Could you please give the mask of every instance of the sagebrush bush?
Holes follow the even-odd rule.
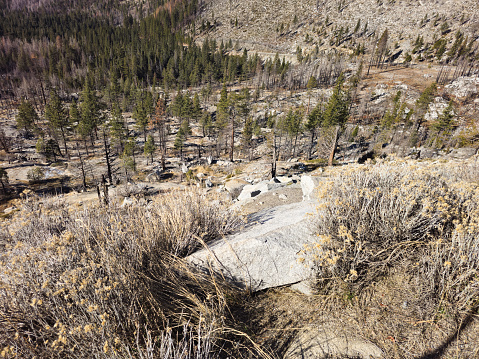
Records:
[[[0,350],[3,357],[42,358],[118,358],[213,358],[221,351],[217,339],[225,323],[227,299],[236,297],[237,291],[214,277],[192,271],[180,259],[206,242],[234,230],[240,223],[238,217],[218,205],[209,204],[200,193],[182,192],[160,196],[147,206],[109,207],[92,207],[80,210],[69,208],[60,200],[27,201],[22,211],[3,226],[0,239],[2,250],[0,257]]]
[[[389,269],[408,262],[407,271],[416,278],[417,283],[423,290],[421,295],[435,302],[452,305],[457,309],[467,309],[476,304],[479,297],[479,189],[477,173],[479,168],[475,159],[463,162],[447,162],[421,163],[396,160],[382,161],[376,164],[339,169],[333,172],[319,192],[321,203],[318,208],[317,224],[318,244],[306,247],[303,253],[313,259],[317,269],[319,289],[326,290],[339,283],[356,292],[370,285],[388,273]]]

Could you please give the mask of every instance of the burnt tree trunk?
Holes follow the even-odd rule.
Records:
[[[333,164],[334,156],[336,152],[337,148],[338,141],[339,135],[339,126],[336,126],[335,132],[334,134],[333,141],[330,154],[328,161],[328,166],[332,166]]]

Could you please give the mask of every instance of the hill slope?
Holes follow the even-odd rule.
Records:
[[[334,1],[318,0],[268,0],[264,1],[206,0],[196,29],[200,30],[201,21],[209,21],[214,25],[210,31],[200,32],[199,39],[206,37],[236,41],[250,50],[286,54],[294,52],[299,46],[308,53],[317,45],[325,49],[338,46],[352,49],[354,43],[362,43],[367,46],[375,36],[379,37],[386,28],[389,32],[389,42],[407,51],[412,49],[418,36],[422,36],[425,42],[432,42],[442,37],[446,38],[451,45],[456,31],[460,29],[469,40],[476,40],[479,36],[479,4],[474,0],[343,0]]]

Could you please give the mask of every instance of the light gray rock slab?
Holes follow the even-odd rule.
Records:
[[[256,184],[250,185],[245,185],[242,190],[238,197],[238,200],[241,201],[258,195],[272,190],[280,187],[283,185],[280,183],[276,183],[273,181],[263,181]]]
[[[362,338],[353,335],[345,328],[333,330],[328,326],[324,325],[316,328],[314,327],[303,329],[292,342],[285,354],[284,359],[311,359],[344,358],[379,359],[385,357],[383,351],[376,345]]]
[[[469,158],[473,156],[477,153],[477,149],[476,148],[468,147],[465,147],[461,148],[453,149],[446,157],[454,159],[465,159]]]
[[[206,270],[210,268],[220,272],[228,279],[241,287],[246,288],[254,292],[269,288],[289,285],[309,280],[312,274],[311,267],[298,261],[300,252],[306,244],[315,242],[315,237],[313,233],[313,219],[317,202],[299,202],[267,209],[257,213],[250,217],[247,226],[239,233],[228,236],[210,245],[208,249],[204,249],[191,255],[187,259],[190,263]]]
[[[281,176],[279,176],[275,178],[278,182],[279,183],[286,184],[293,183],[293,178],[291,177]]]
[[[233,179],[229,181],[227,181],[224,185],[225,189],[231,194],[233,198],[237,198],[241,193],[241,192],[245,186],[250,185],[250,183],[242,179]]]
[[[314,191],[319,184],[320,182],[320,178],[315,176],[305,175],[304,174],[301,178],[301,186],[303,193],[303,200],[311,200],[313,195]]]

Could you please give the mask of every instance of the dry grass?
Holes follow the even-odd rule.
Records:
[[[2,246],[0,276],[0,349],[2,357],[85,358],[209,358],[241,347],[242,338],[233,346],[230,342],[232,335],[224,335],[227,331],[228,304],[238,296],[238,291],[213,277],[192,271],[179,259],[203,243],[236,229],[241,222],[234,214],[217,205],[210,205],[199,193],[183,192],[162,196],[147,206],[111,207],[94,207],[83,210],[68,208],[59,200],[27,201],[23,209],[3,225],[0,240]]]
[[[453,357],[456,348],[450,348],[451,343],[461,344],[461,357],[474,356],[476,340],[461,339],[467,328],[475,323],[479,301],[479,164],[475,158],[462,162],[409,162],[396,159],[363,166],[340,168],[332,172],[328,182],[320,191],[323,204],[319,206],[317,223],[318,243],[305,249],[302,256],[316,264],[318,293],[331,302],[325,307],[337,312],[339,306],[348,306],[365,334],[384,346],[391,357],[406,357],[427,355],[422,358]]]
[[[269,357],[246,334],[256,335],[255,339],[280,357],[297,331],[306,325],[341,329],[348,335],[366,338],[383,349],[387,358],[462,358],[478,356],[477,309],[479,293],[479,166],[474,159],[462,162],[409,162],[394,159],[366,165],[335,168],[324,182],[320,195],[324,204],[318,208],[318,244],[305,249],[304,258],[316,262],[319,295],[307,297],[283,290],[271,291],[248,298],[218,278],[193,271],[180,259],[204,244],[239,227],[242,221],[217,203],[207,201],[200,193],[174,192],[159,197],[150,204],[70,209],[60,199],[29,200],[3,224],[0,235],[0,354],[5,357],[76,358],[93,357],[116,358],[160,358]]]

